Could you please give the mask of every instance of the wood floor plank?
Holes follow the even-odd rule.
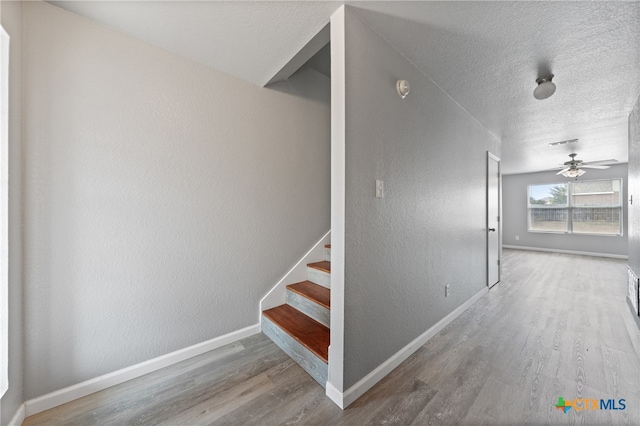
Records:
[[[504,249],[502,281],[348,408],[342,411],[326,397],[324,390],[316,382],[265,336],[257,335],[128,382],[27,418],[23,425],[149,425],[212,424],[219,425],[434,424],[492,425],[539,424],[593,424],[638,425],[640,417],[640,335],[626,305],[626,262],[621,260]],[[579,397],[627,400],[627,410],[570,411],[566,414],[554,407],[560,395],[569,401]]]
[[[484,386],[490,374],[491,369],[487,368],[490,361],[484,348],[480,346],[475,346],[450,374],[438,374],[430,383],[438,392],[415,418],[412,423],[417,425],[428,424],[460,424],[475,401],[480,391]]]
[[[515,396],[518,394],[512,386],[497,379],[492,375],[487,378],[483,387],[461,423],[468,424],[475,424],[479,426],[487,425],[516,424],[520,418],[514,409],[516,405]]]
[[[309,393],[315,393],[319,395],[324,395],[324,389],[320,387],[311,377],[304,372],[300,366],[294,363],[290,363],[285,370],[282,371],[274,382],[276,386],[270,391],[259,396],[252,401],[250,410],[246,405],[237,408],[219,419],[216,424],[242,425],[259,424],[264,424],[264,418],[273,417],[272,413],[276,413],[280,419],[287,415],[284,408],[287,402],[299,400]]]
[[[192,425],[208,425],[229,413],[250,403],[257,397],[273,389],[274,385],[265,372],[239,383],[224,391],[217,393],[215,399],[209,398],[178,413],[161,422],[155,424],[159,426]]]

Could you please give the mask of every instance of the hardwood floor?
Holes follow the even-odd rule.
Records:
[[[28,418],[23,425],[115,425],[288,424],[317,425],[332,424],[468,424],[472,425],[559,424],[640,424],[640,333],[625,302],[627,261],[571,255],[504,250],[502,281],[377,385],[343,412],[333,404],[319,385],[263,335],[257,335],[170,367]],[[554,407],[560,396],[569,401],[578,398],[626,400],[626,411],[570,409],[567,415]]]

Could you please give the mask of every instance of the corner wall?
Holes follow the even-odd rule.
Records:
[[[628,187],[629,194],[626,199],[633,195],[633,204],[629,205],[628,200],[625,204],[628,208],[629,223],[628,224],[628,244],[629,266],[636,274],[640,274],[640,96],[637,100],[633,109],[629,116],[629,153],[628,176]]]
[[[330,130],[329,79],[311,70],[297,80],[279,84],[278,91],[261,88],[118,33],[44,2],[25,2],[25,148],[24,155],[25,315],[25,396],[26,400],[259,323],[258,308],[260,299],[329,228],[330,166]]]
[[[628,239],[629,267],[636,276],[640,276],[640,96],[636,101],[634,107],[629,116],[628,124],[629,134],[629,167],[628,171],[629,189],[629,198],[633,196],[633,204],[627,204],[629,212]],[[632,314],[637,325],[640,327],[640,318],[637,314],[637,307],[640,302],[640,290],[637,283],[628,282],[628,300],[630,304]]]
[[[9,364],[9,387],[1,401],[1,413],[0,424],[7,425],[23,402],[23,331],[22,244],[22,128],[23,124],[22,107],[22,80],[23,18],[23,2],[4,1],[0,3],[2,25],[10,36],[9,105],[9,232],[9,334],[8,360]]]
[[[628,216],[628,197],[627,164],[619,164],[603,170],[591,169],[579,180],[593,180],[611,178],[623,178],[622,204],[623,208],[623,236],[606,236],[528,232],[528,184],[549,184],[569,181],[564,176],[558,176],[553,172],[543,172],[523,174],[507,175],[503,176],[503,245],[531,247],[555,250],[562,250],[624,256],[628,253],[628,234],[627,230]],[[519,235],[519,240],[514,239]]]
[[[344,181],[333,181],[334,203],[337,185],[344,191],[344,265],[332,265],[332,270],[344,266],[344,381],[342,391],[354,385],[423,333],[486,287],[486,182],[487,150],[500,156],[500,141],[479,123],[361,19],[354,8],[346,7],[344,54]],[[410,81],[411,92],[404,101],[397,95],[395,86],[398,78]],[[384,180],[384,198],[375,198],[375,182]],[[337,227],[332,223],[332,252],[335,244]],[[445,299],[445,284],[451,284],[451,295]],[[338,213],[335,209],[331,220],[337,219]],[[332,49],[339,41],[332,39]],[[332,67],[333,81],[337,78]]]

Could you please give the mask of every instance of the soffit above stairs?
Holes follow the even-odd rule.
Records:
[[[373,1],[360,2],[299,1],[50,1],[56,5],[94,20],[123,33],[261,86],[272,80],[328,23],[333,12],[344,3],[353,5],[363,20],[404,55],[484,126],[502,140],[502,173],[521,173],[547,169],[563,161],[574,148],[586,162],[613,158],[627,162],[627,118],[640,90],[640,2],[496,2],[488,1],[466,2],[451,1],[423,2]],[[554,72],[558,91],[549,100],[539,101],[532,97],[536,77],[547,72]],[[549,146],[548,142],[579,138],[579,146]]]
[[[340,6],[342,2],[306,1],[87,1],[50,1],[50,3],[93,20],[113,29],[203,64],[261,86],[266,84],[319,32],[327,25],[333,12]]]

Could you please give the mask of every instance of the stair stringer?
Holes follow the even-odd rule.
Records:
[[[307,264],[318,261],[320,259],[324,259],[324,255],[325,245],[330,243],[331,239],[331,231],[328,231],[273,287],[260,301],[258,316],[262,322],[262,312],[269,309],[279,306],[286,303],[286,285],[306,280],[307,278]]]

